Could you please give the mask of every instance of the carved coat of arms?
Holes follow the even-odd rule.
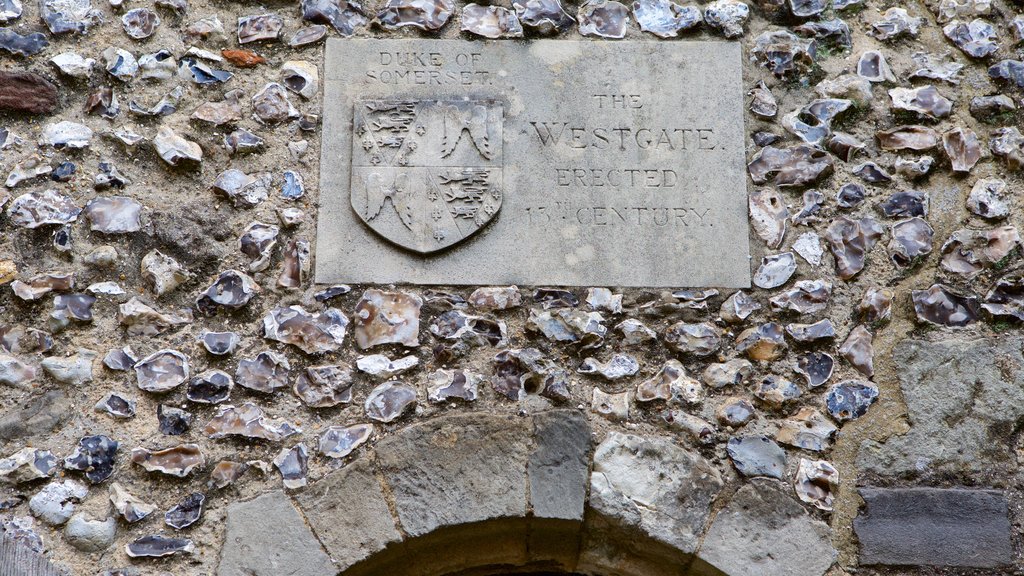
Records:
[[[482,228],[496,216],[502,204],[502,138],[503,108],[499,102],[466,100],[426,100],[408,101],[364,100],[355,102],[351,181],[351,201],[353,209],[368,226],[386,239],[409,250],[426,254],[445,249],[467,238]]]

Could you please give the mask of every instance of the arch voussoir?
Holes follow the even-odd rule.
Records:
[[[333,472],[290,499],[278,491],[272,501],[289,505],[292,535],[319,563],[304,563],[300,576],[484,576],[541,571],[614,576],[731,576],[797,573],[819,576],[835,559],[826,524],[812,520],[780,483],[766,480],[741,489],[726,502],[717,502],[727,483],[719,470],[699,453],[686,449],[674,438],[609,432],[595,448],[591,428],[583,413],[572,410],[554,410],[523,416],[477,413],[450,415],[410,425],[386,437],[344,467]],[[218,576],[272,576],[274,563],[284,561],[262,533],[231,532],[245,517],[261,513],[256,500],[229,507],[229,530]],[[796,537],[800,542],[778,548],[771,542]],[[800,555],[801,546],[814,552],[813,562]],[[238,562],[248,571],[238,573]]]

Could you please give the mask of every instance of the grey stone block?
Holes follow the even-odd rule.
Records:
[[[640,573],[660,576],[678,574],[690,560],[709,514],[711,505],[723,485],[717,470],[701,456],[677,445],[671,438],[649,437],[612,433],[596,448],[590,485],[590,498],[578,571],[603,574]]]
[[[479,284],[750,287],[743,123],[742,54],[735,42],[602,42],[537,39],[526,42],[462,42],[449,39],[331,39],[326,42],[324,73],[323,145],[321,150],[320,201],[315,261],[317,282]],[[407,109],[397,120],[418,126],[406,135],[376,128],[371,118],[379,103],[400,100]],[[474,170],[489,192],[480,199],[451,197],[462,190],[448,181],[449,170]],[[405,60],[408,54],[429,54],[433,62],[425,67]],[[452,119],[466,126],[468,134],[448,139]],[[610,78],[620,79],[630,96],[608,92]],[[390,151],[374,143],[387,139]]]
[[[534,437],[535,447],[530,457],[528,468],[532,511],[534,517],[582,521],[589,476],[589,463],[591,448],[590,428],[584,414],[573,410],[539,413],[534,419]]]
[[[837,553],[830,543],[830,531],[827,525],[810,517],[785,484],[772,480],[755,479],[741,488],[715,518],[698,553],[691,571],[702,576],[822,576],[836,560]]]
[[[343,570],[382,550],[388,545],[402,539],[388,506],[379,481],[372,468],[369,455],[365,455],[343,468],[330,474],[296,497],[296,501],[305,514],[313,530],[338,566],[338,570]]]
[[[696,549],[698,539],[709,513],[710,506],[723,484],[717,470],[700,455],[686,450],[669,438],[640,436],[612,433],[597,448],[594,458],[594,468],[591,478],[591,505],[598,513],[621,517],[624,525],[634,525],[649,536],[690,554]]]
[[[46,433],[62,424],[74,412],[65,394],[60,390],[50,390],[42,395],[31,399],[16,409],[8,409],[7,413],[0,417],[0,441],[6,442],[35,435]]]
[[[217,576],[279,576],[286,573],[292,576],[335,576],[337,571],[298,511],[287,496],[282,491],[273,491],[249,501],[235,503],[228,506],[225,539],[217,572]]]
[[[939,342],[905,341],[896,346],[893,353],[895,365],[899,366],[900,387],[907,406],[911,429],[906,434],[889,438],[883,443],[871,441],[864,443],[858,455],[858,467],[865,471],[884,476],[948,473],[967,477],[1012,478],[1017,471],[1009,432],[1024,415],[1024,371],[1012,367],[1024,366],[1024,340],[1020,337],[1003,337]],[[999,430],[1008,431],[1000,436]]]
[[[867,504],[865,512],[854,520],[854,528],[861,545],[860,564],[907,565],[923,565],[994,568],[1010,564],[1014,560],[1007,501],[1004,494],[998,491],[980,490],[920,488],[904,489],[863,488],[859,491]]]
[[[410,426],[383,440],[376,447],[378,465],[392,493],[401,526],[411,537],[420,536],[441,528],[506,517],[524,517],[527,510],[527,464],[530,448],[531,425],[529,420],[513,417],[502,417],[485,414],[467,414],[449,416]]]

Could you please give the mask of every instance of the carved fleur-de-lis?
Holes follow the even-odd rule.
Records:
[[[442,229],[436,228],[433,232],[433,238],[438,242],[442,242],[446,237],[446,231]]]
[[[440,220],[443,216],[444,212],[440,208],[436,208],[431,214],[431,217],[435,220]]]
[[[417,149],[417,145],[416,142],[409,142],[407,145],[408,149],[411,150],[415,150]]]
[[[408,158],[405,156],[399,156],[397,159],[398,164],[402,166],[404,166],[408,165]]]
[[[382,160],[379,155],[372,155],[370,159],[370,163],[374,165],[380,164]]]
[[[426,128],[422,125],[418,125],[415,129],[416,134],[421,136],[425,134],[426,130]]]

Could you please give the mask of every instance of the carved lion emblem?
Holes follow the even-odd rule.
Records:
[[[406,101],[365,100],[355,103],[353,122],[354,129],[351,180],[351,201],[353,209],[368,226],[384,238],[406,249],[425,254],[445,249],[469,237],[485,226],[497,215],[502,203],[502,139],[503,107],[495,101],[450,101],[428,100]]]

